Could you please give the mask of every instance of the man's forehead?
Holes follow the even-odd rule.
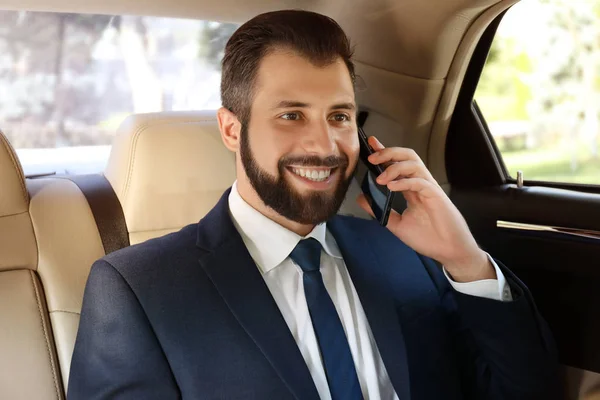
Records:
[[[273,106],[285,101],[292,101],[309,104],[330,106],[336,104],[355,103],[354,88],[347,68],[341,59],[324,66],[317,66],[299,55],[288,52],[277,52],[268,55],[263,59],[259,68],[255,85],[256,94],[267,96],[268,102]]]

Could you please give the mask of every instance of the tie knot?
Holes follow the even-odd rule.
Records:
[[[321,246],[320,242],[313,238],[309,238],[300,241],[292,251],[290,255],[290,258],[301,267],[304,272],[312,272],[320,270],[320,259],[322,246]]]

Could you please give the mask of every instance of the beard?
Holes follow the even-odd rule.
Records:
[[[316,225],[326,221],[337,213],[345,198],[346,193],[354,173],[347,174],[349,163],[347,155],[322,157],[315,156],[293,157],[282,157],[278,163],[278,176],[273,176],[259,166],[251,151],[246,123],[242,123],[240,143],[240,156],[242,164],[252,186],[264,204],[271,208],[279,214],[289,220],[306,225]],[[315,191],[304,194],[298,192],[285,177],[286,167],[291,165],[298,167],[336,167],[340,176],[337,184],[332,193],[328,192]]]

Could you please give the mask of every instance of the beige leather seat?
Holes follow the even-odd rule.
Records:
[[[197,222],[216,202],[224,190],[231,185],[235,177],[234,158],[222,145],[214,113],[162,113],[130,116],[121,126],[114,143],[106,173],[123,206],[132,244],[177,230],[190,223]],[[35,230],[39,252],[39,272],[44,286],[60,363],[60,370],[66,388],[68,383],[70,364],[79,321],[84,289],[92,263],[105,254],[93,214],[84,195],[75,183],[61,177],[50,177],[28,180],[27,184],[31,197],[30,212]],[[36,260],[35,241],[32,236],[32,251]]]
[[[67,179],[52,176],[52,178],[27,179],[27,188],[31,197],[29,209],[36,237],[39,256],[38,271],[44,288],[59,359],[61,374],[66,389],[67,385],[71,358],[77,330],[85,285],[92,263],[105,254],[101,239],[93,215],[83,194],[76,184]]]
[[[0,399],[15,400],[25,400],[64,399],[64,394],[53,337],[43,290],[39,275],[38,254],[34,230],[29,212],[30,199],[26,189],[23,171],[14,151],[0,131]]]
[[[224,190],[232,183],[235,176],[234,157],[222,145],[214,113],[160,113],[130,116],[120,127],[112,151],[106,174],[118,195],[124,209],[132,244],[177,230],[190,223],[197,222],[216,202]],[[104,250],[93,214],[84,195],[75,183],[61,177],[51,177],[28,180],[27,184],[31,197],[30,212],[35,230],[39,252],[39,271],[44,286],[60,363],[60,368],[65,388],[68,383],[70,364],[79,321],[84,289],[92,262],[104,256]],[[210,169],[206,167],[217,165],[221,167]]]
[[[134,244],[178,230],[189,224],[198,222],[216,203],[223,193],[235,181],[235,157],[223,144],[220,136],[215,111],[205,112],[170,112],[132,115],[121,124],[115,139],[105,174],[116,193],[122,205],[130,237],[130,243]]]

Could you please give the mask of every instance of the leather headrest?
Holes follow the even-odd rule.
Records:
[[[0,130],[0,217],[22,213],[28,211],[29,201],[29,196],[26,189],[24,173],[15,151],[4,135]]]
[[[105,174],[115,191],[122,205],[132,244],[177,230],[186,225],[197,222],[212,208],[223,193],[235,180],[235,157],[222,143],[216,118],[216,112],[168,112],[133,115],[126,119],[119,128],[111,152]]]

